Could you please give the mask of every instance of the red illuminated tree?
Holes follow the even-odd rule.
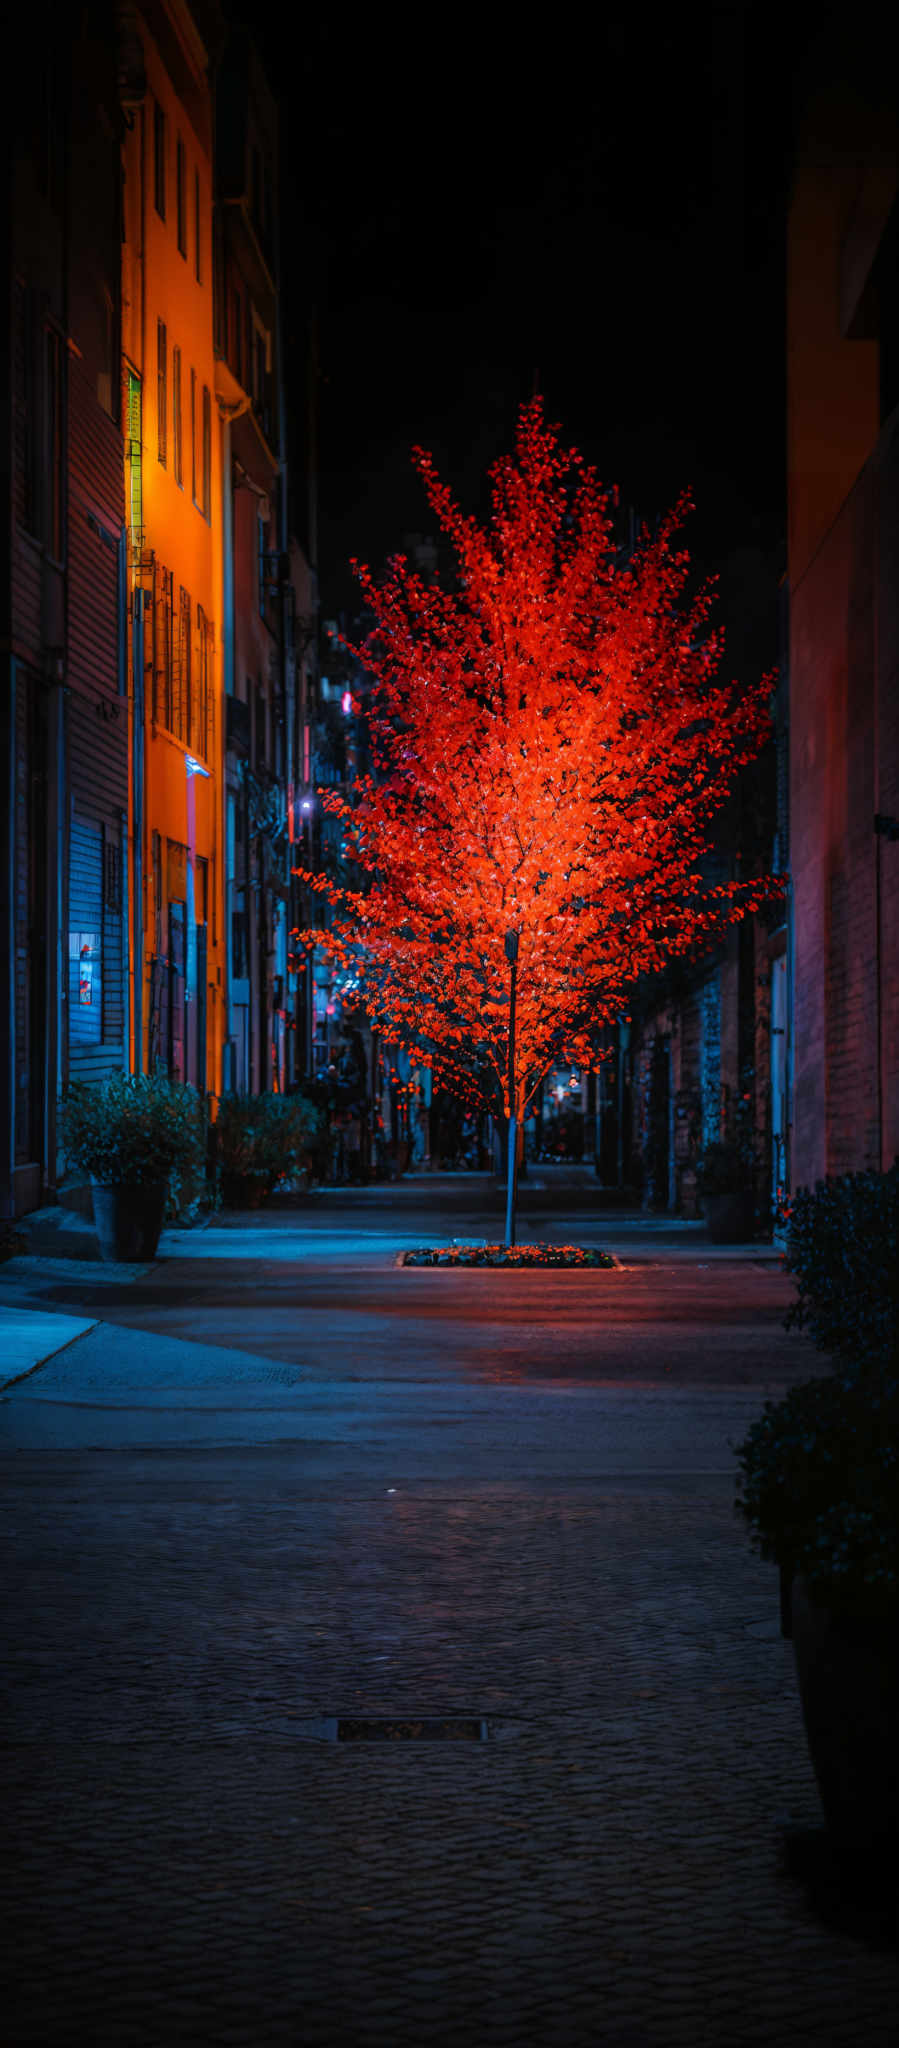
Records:
[[[768,728],[769,677],[744,688],[716,681],[724,642],[708,625],[712,589],[687,599],[688,555],[673,543],[690,505],[688,496],[625,559],[613,535],[613,501],[576,450],[564,451],[537,398],[521,409],[515,456],[494,465],[491,519],[485,529],[459,510],[426,452],[413,452],[431,507],[458,556],[456,588],[428,585],[397,555],[380,585],[366,567],[353,563],[377,626],[358,655],[372,680],[370,728],[377,775],[358,782],[348,800],[323,789],[323,807],[342,816],[346,854],[362,876],[358,889],[304,870],[304,880],[330,899],[332,923],[299,936],[341,963],[378,1030],[434,1067],[437,1076],[522,1118],[544,1072],[559,1060],[590,1067],[638,976],[663,968],[673,955],[701,950],[762,899],[770,886],[760,877],[711,885],[702,876],[710,824],[740,766],[756,755]],[[512,1098],[509,1083],[509,969],[506,938],[518,934],[517,1017]]]

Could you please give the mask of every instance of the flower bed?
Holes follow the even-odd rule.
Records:
[[[426,1248],[406,1252],[402,1262],[404,1266],[478,1267],[499,1267],[506,1266],[529,1267],[611,1268],[615,1265],[614,1257],[606,1252],[569,1245],[527,1244],[508,1247],[501,1244],[483,1245],[460,1245],[446,1247]]]

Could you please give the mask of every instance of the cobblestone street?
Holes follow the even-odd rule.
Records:
[[[754,1557],[733,1509],[732,1449],[769,1388],[726,1384],[727,1318],[694,1331],[694,1344],[719,1360],[719,1385],[664,1385],[655,1334],[638,1384],[507,1376],[487,1387],[451,1370],[443,1349],[391,1390],[370,1371],[353,1385],[253,1355],[266,1312],[246,1314],[244,1366],[223,1348],[156,1339],[157,1379],[130,1331],[101,1322],[3,1396],[7,1831],[5,2041],[18,2044],[311,2044],[567,2044],[567,2048],[784,2048],[793,2043],[896,2048],[899,1977],[888,1909],[829,1922],[784,1862],[784,1830],[820,1827],[789,1645],[779,1635],[776,1573]],[[327,1740],[327,1720],[469,1716],[488,1739]],[[788,1348],[773,1307],[762,1311],[782,1382]],[[734,1265],[731,1325],[758,1277]],[[101,1341],[109,1359],[106,1394],[97,1382]],[[230,1403],[229,1440],[216,1428]]]

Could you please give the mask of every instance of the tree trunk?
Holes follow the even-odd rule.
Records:
[[[518,1167],[522,1155],[524,1126],[523,1103],[520,1099],[516,1105],[516,1113],[506,1121],[506,1227],[505,1242],[508,1249],[516,1243],[516,1224]]]

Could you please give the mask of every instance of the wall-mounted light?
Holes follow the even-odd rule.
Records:
[[[206,779],[211,779],[211,771],[195,757],[187,754],[185,762],[186,773],[189,778],[199,775]]]

